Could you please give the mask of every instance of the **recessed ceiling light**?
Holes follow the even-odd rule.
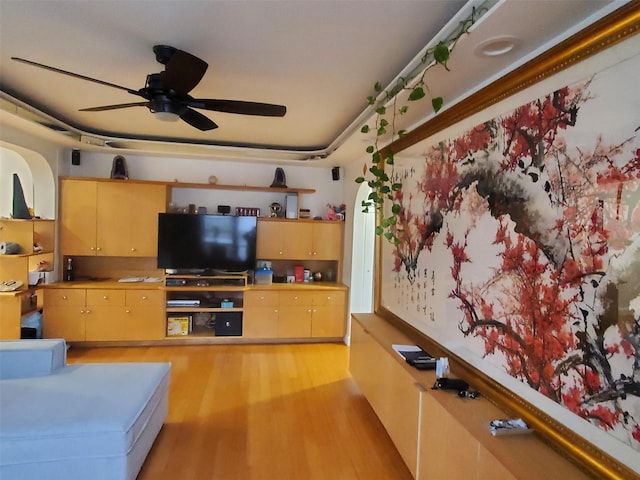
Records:
[[[477,56],[494,57],[504,55],[516,49],[520,45],[520,41],[518,38],[510,36],[501,36],[488,39],[482,42],[475,47],[474,52]]]

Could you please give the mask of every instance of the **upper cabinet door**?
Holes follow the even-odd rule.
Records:
[[[345,222],[336,222],[281,220],[265,220],[258,223],[257,257],[264,260],[272,259],[301,260],[341,260],[342,256],[343,228]]]
[[[157,231],[158,213],[166,211],[168,188],[164,185],[133,183],[122,181],[95,181],[83,179],[62,179],[60,191],[60,240],[62,255],[87,255],[133,257],[155,257],[157,253]]]
[[[60,250],[63,255],[70,255],[89,256],[97,254],[97,233],[96,228],[97,198],[97,182],[84,180],[62,179],[60,185],[59,217],[60,239]]]
[[[284,256],[283,245],[282,223],[275,221],[264,221],[258,220],[257,227],[257,258],[262,260],[279,259],[285,258]]]
[[[130,244],[127,246],[128,250],[128,256],[145,257],[157,257],[158,220],[158,214],[166,211],[168,200],[168,190],[166,186],[160,185],[135,184],[131,186],[130,191]]]
[[[313,253],[312,258],[315,260],[339,260],[342,258],[343,238],[344,222],[324,222],[322,223],[316,223],[312,224],[313,228],[313,245],[312,249]]]
[[[100,251],[99,255],[109,256],[140,257],[156,257],[157,251],[158,213],[164,212],[166,208],[167,190],[164,185],[157,185],[101,182],[98,186],[98,213],[97,226]]]
[[[124,256],[130,243],[131,207],[129,200],[129,185],[120,183],[113,183],[99,182],[97,188],[97,223],[98,255],[105,256]]]

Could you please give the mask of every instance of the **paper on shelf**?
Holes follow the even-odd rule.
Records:
[[[392,348],[405,360],[413,358],[422,357],[432,357],[420,347],[416,345],[410,345],[392,344]]]

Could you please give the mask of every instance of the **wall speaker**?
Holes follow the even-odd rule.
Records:
[[[71,153],[71,164],[76,166],[80,165],[80,150],[76,149],[73,149]]]
[[[336,167],[338,166],[332,168],[332,178],[335,182],[336,181],[340,180],[340,167]]]

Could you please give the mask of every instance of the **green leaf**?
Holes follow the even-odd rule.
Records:
[[[369,96],[368,95],[367,100],[368,105],[374,105],[376,100],[375,97],[371,96]]]
[[[408,110],[408,106],[404,105],[406,106],[402,106],[399,110],[399,114],[405,114]]]
[[[387,156],[386,160],[386,164],[391,165],[395,164],[394,163],[394,157],[393,153],[388,153]]]
[[[382,118],[380,121],[380,125],[381,127],[385,127],[389,125],[389,123],[386,119]]]
[[[379,163],[381,159],[381,156],[379,152],[374,152],[372,156],[372,162],[375,163]]]
[[[377,136],[381,136],[387,133],[386,129],[384,127],[380,127],[377,131]]]
[[[408,98],[409,101],[415,101],[420,99],[424,97],[425,95],[424,89],[420,86],[415,86],[417,87],[414,87],[411,93]]]
[[[366,152],[370,154],[374,152],[375,149],[373,145],[369,145],[368,147],[367,145]]]
[[[381,86],[380,82],[376,82],[374,86],[374,90],[377,92],[381,92],[382,90],[382,84]]]
[[[436,113],[442,108],[444,101],[442,97],[436,97],[432,99],[432,104],[433,108]]]
[[[449,58],[450,54],[449,48],[447,46],[444,42],[440,42],[435,48],[433,53],[435,61],[446,66],[446,63]]]
[[[380,193],[385,194],[390,192],[390,187],[385,185],[380,188]]]
[[[383,233],[384,232],[382,227],[380,226],[376,226],[376,227],[375,231],[377,235],[382,235]]]
[[[386,232],[384,235],[387,240],[391,241],[393,237],[393,233],[391,232]]]
[[[402,183],[393,183],[392,186],[392,190],[395,191],[401,190],[402,186]]]
[[[393,204],[392,207],[392,212],[394,215],[398,215],[401,212],[402,208],[400,204]]]
[[[361,176],[355,179],[355,183],[360,184],[364,182],[365,180],[365,178]]]
[[[364,125],[361,129],[360,131],[361,133],[365,133],[365,134],[369,132],[370,131],[370,127],[368,125]]]
[[[407,130],[403,129],[402,129],[398,131],[398,137],[401,138],[407,135]]]
[[[382,106],[380,106],[374,111],[379,115],[384,115],[386,112],[386,107]]]

